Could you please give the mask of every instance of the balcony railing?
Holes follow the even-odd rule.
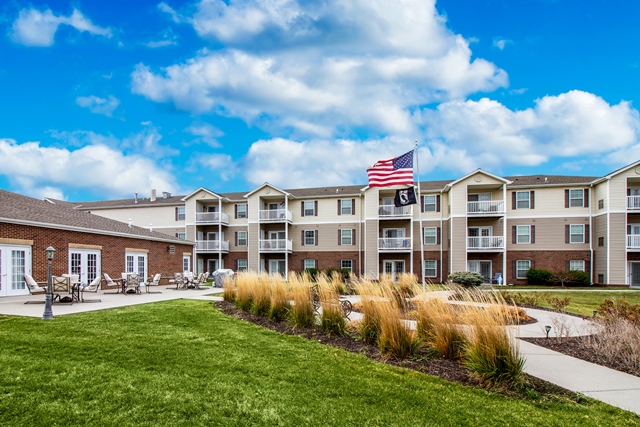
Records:
[[[409,251],[412,249],[411,238],[401,237],[399,238],[379,238],[379,250],[405,251]]]
[[[640,210],[640,196],[627,196],[627,209],[632,210]]]
[[[638,249],[640,249],[640,234],[630,234],[632,235],[627,235],[627,248]]]
[[[476,214],[481,215],[503,213],[505,212],[503,200],[493,200],[489,201],[477,201],[467,202],[467,214]]]
[[[501,249],[504,249],[504,236],[482,236],[480,237],[467,237],[467,249],[470,250]]]
[[[380,205],[379,207],[378,214],[380,218],[401,218],[405,217],[408,218],[412,216],[412,206],[395,207],[394,205]]]
[[[211,240],[197,240],[196,243],[196,251],[203,252],[218,252],[219,250],[224,251],[229,251],[229,241]]]
[[[196,224],[217,224],[219,223],[228,224],[229,218],[228,214],[221,212],[196,212]]]
[[[292,221],[292,215],[291,211],[283,209],[275,209],[271,210],[259,210],[259,217],[260,221],[267,222],[275,222]]]
[[[283,239],[260,239],[259,242],[259,250],[262,251],[267,252],[271,251],[276,252],[292,251],[292,241]]]

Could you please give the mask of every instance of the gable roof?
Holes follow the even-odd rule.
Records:
[[[283,193],[284,195],[289,196],[290,194],[286,191],[279,188],[267,182],[264,183],[264,184],[244,195],[244,197],[248,197],[266,187],[269,187],[275,190]]]
[[[203,187],[201,187],[196,190],[181,198],[180,200],[183,202],[192,197],[199,192],[205,192],[219,199],[223,199],[225,197],[221,195]]]
[[[596,184],[607,179],[613,178],[612,177],[630,169],[639,165],[640,165],[640,160],[637,161],[622,167],[600,178],[594,182],[592,184]]]
[[[521,186],[570,185],[588,185],[599,177],[585,176],[574,176],[552,175],[531,175],[529,176],[518,176],[506,177],[511,183],[509,187]]]
[[[106,209],[129,208],[140,208],[152,206],[183,206],[184,202],[181,200],[186,196],[176,196],[162,197],[162,196],[153,201],[148,198],[142,198],[138,197],[137,200],[134,198],[83,202],[65,202],[49,198],[44,199],[56,204],[62,204],[73,205],[76,210],[93,210]]]
[[[479,168],[474,171],[462,177],[451,182],[446,185],[447,187],[451,187],[459,182],[460,182],[470,177],[479,173],[481,173],[502,182],[506,184],[510,184],[509,180],[499,176],[493,174],[482,169]]]
[[[178,244],[194,244],[192,242],[172,237],[166,234],[150,231],[144,228],[133,226],[129,227],[126,223],[106,218],[83,211],[79,211],[64,204],[55,204],[45,200],[40,200],[10,192],[0,189],[0,222],[20,224],[41,227],[119,236],[145,240],[162,241]]]

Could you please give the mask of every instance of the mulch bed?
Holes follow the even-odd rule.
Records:
[[[295,335],[355,353],[362,354],[375,361],[414,370],[425,374],[439,377],[446,380],[468,386],[479,388],[485,388],[471,371],[458,362],[427,354],[411,359],[398,360],[394,358],[383,355],[376,345],[368,344],[363,341],[355,334],[347,336],[329,335],[319,328],[295,328],[287,322],[276,322],[265,316],[259,316],[237,309],[233,303],[223,301],[214,303],[215,307],[225,314],[284,334]],[[527,378],[527,387],[529,391],[534,390],[540,397],[548,400],[579,401],[580,397],[570,391],[548,382],[525,374]],[[491,390],[520,398],[531,398],[531,393],[526,394],[526,390]]]

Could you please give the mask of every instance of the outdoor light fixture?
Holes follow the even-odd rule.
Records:
[[[546,338],[549,338],[549,334],[552,328],[551,326],[547,325],[545,327],[546,334]]]
[[[45,302],[45,306],[43,315],[42,320],[49,320],[53,319],[52,306],[52,261],[55,254],[55,250],[52,246],[48,246],[45,251],[48,262],[48,273],[47,290]]]

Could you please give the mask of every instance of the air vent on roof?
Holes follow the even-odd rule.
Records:
[[[138,203],[138,193],[136,192],[135,194],[134,203]]]
[[[164,200],[165,199],[166,199],[170,197],[171,197],[171,193],[169,192],[162,192]]]
[[[156,189],[152,189],[151,191],[151,195],[150,200],[151,202],[155,202],[156,200]]]

